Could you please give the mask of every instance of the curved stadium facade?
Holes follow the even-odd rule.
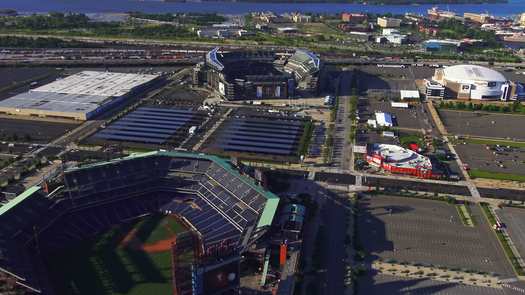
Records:
[[[43,294],[58,294],[48,275],[42,255],[49,252],[67,248],[74,244],[87,239],[112,227],[146,215],[158,213],[176,215],[197,234],[199,253],[207,253],[220,246],[225,259],[239,257],[249,245],[261,237],[271,225],[279,201],[278,197],[263,189],[252,179],[242,174],[228,162],[217,157],[200,154],[172,152],[151,152],[68,170],[64,173],[63,182],[50,194],[39,187],[32,187],[0,208],[0,275],[8,277],[27,290]]]
[[[266,99],[274,98],[283,99],[295,96],[297,92],[308,93],[317,93],[319,85],[319,73],[322,65],[320,59],[313,52],[298,49],[292,55],[278,55],[274,52],[260,51],[243,51],[221,52],[219,48],[215,48],[206,54],[205,62],[198,65],[194,68],[193,79],[195,85],[204,85],[226,99],[231,100]]]

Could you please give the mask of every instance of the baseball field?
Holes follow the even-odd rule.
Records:
[[[56,285],[59,286],[59,294],[75,294],[90,295],[94,294],[123,295],[170,294],[172,290],[172,263],[171,246],[175,241],[177,234],[186,230],[174,216],[158,214],[145,217],[135,221],[116,226],[90,240],[48,257],[48,264]]]

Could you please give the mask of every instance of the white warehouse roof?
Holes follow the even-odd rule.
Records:
[[[35,91],[42,92],[50,92],[68,94],[76,94],[100,96],[113,97],[118,97],[126,94],[136,87],[152,80],[158,77],[157,75],[152,75],[128,73],[105,72],[91,71],[84,71],[45,85],[31,90],[31,92]]]
[[[400,90],[400,96],[401,100],[408,99],[419,99],[420,97],[419,91],[417,90]]]
[[[494,70],[484,67],[476,65],[457,65],[444,68],[443,71],[445,79],[449,80],[458,81],[475,81],[498,82],[506,82],[507,80],[502,74]]]
[[[30,116],[70,118],[77,120],[86,120],[98,113],[103,111],[114,104],[125,98],[127,94],[135,90],[140,86],[152,81],[158,77],[157,75],[148,75],[106,72],[84,71],[68,77],[14,96],[0,101],[0,113]]]

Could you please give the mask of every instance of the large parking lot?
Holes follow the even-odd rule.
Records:
[[[515,148],[499,147],[496,151],[496,147],[492,145],[490,146],[481,144],[461,143],[455,146],[456,151],[464,163],[469,165],[470,169],[478,169],[492,172],[496,172],[518,174],[525,174],[525,150],[521,148]]]
[[[433,128],[433,123],[426,109],[421,104],[411,105],[408,109],[392,107],[391,101],[383,101],[371,98],[368,98],[368,106],[366,109],[366,113],[370,118],[374,117],[375,112],[385,112],[393,115],[394,123],[396,127],[413,129],[422,130],[422,129],[429,130]]]
[[[74,129],[78,126],[78,123],[61,123],[49,122],[38,120],[24,120],[0,118],[0,141],[13,142],[19,141],[24,142],[47,143],[59,137],[67,132]]]
[[[408,90],[416,89],[414,72],[411,68],[379,67],[376,65],[370,65],[368,66],[362,66],[354,68],[356,69],[359,79],[358,83],[359,85],[360,91],[375,90],[386,90],[397,91],[405,89],[410,89]]]
[[[506,224],[508,232],[511,238],[518,250],[521,256],[524,257],[525,255],[525,209],[519,208],[505,207],[502,209],[498,209],[496,212],[500,218],[502,222]]]
[[[520,115],[500,114],[492,114],[479,112],[444,110],[439,110],[440,116],[448,132],[455,135],[464,135],[485,137],[503,138],[525,140],[525,133],[523,130],[523,125],[525,122],[525,116]]]
[[[358,285],[358,294],[376,295],[391,294],[441,294],[474,295],[501,295],[508,294],[502,289],[475,286],[441,281],[433,280],[426,278],[416,278],[410,279],[382,274],[376,274],[372,276],[366,276],[360,279]]]
[[[468,227],[463,225],[455,207],[444,202],[411,198],[380,195],[363,197],[359,202],[359,210],[358,233],[363,233],[359,240],[369,255],[369,259],[394,259],[399,262],[419,263],[423,264],[481,271],[502,276],[513,275],[512,270],[491,229],[477,206],[471,206],[472,213],[477,224],[473,227]]]

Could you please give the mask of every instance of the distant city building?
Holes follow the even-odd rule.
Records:
[[[462,42],[458,40],[453,40],[447,39],[443,40],[435,39],[429,39],[431,40],[424,41],[423,44],[423,48],[428,52],[458,52],[462,45]]]
[[[392,28],[384,28],[382,31],[383,35],[376,38],[376,43],[381,43],[402,44],[406,43],[407,39],[407,36],[399,33],[399,30]]]
[[[401,23],[401,21],[400,19],[384,17],[379,17],[377,20],[377,24],[382,28],[395,28],[400,27]]]
[[[152,75],[125,73],[89,71],[84,71],[65,78],[0,101],[0,113],[15,115],[55,118],[64,118],[84,121],[106,110],[136,93],[142,91],[158,79],[159,75]]]
[[[400,34],[398,33],[400,33],[398,29],[396,28],[383,28],[382,31],[382,35]]]
[[[450,11],[446,10],[440,10],[436,7],[434,7],[432,8],[427,10],[427,12],[429,19],[434,20],[439,20],[446,19],[455,18],[456,16],[455,12]]]
[[[523,13],[520,15],[519,22],[522,27],[525,27],[525,13]]]
[[[500,73],[494,70],[484,67],[476,65],[457,65],[444,68],[436,69],[435,73],[432,79],[441,85],[445,88],[445,97],[468,100],[508,100],[517,98],[522,96],[520,87],[515,83],[510,82]]]
[[[297,12],[291,14],[291,20],[296,23],[308,23],[312,21],[312,16],[308,15],[305,15]]]
[[[342,23],[338,24],[338,26],[339,29],[345,32],[352,32],[350,31],[359,32],[371,32],[373,29],[374,25],[371,23],[367,24],[369,25],[362,24]]]
[[[278,34],[284,34],[288,35],[295,34],[299,33],[299,32],[298,28],[294,27],[279,27],[276,29]]]
[[[235,38],[254,35],[253,32],[238,28],[232,28],[212,27],[207,27],[209,28],[204,28],[197,30],[197,36],[203,38],[216,38],[220,39],[229,38]]]
[[[362,23],[368,19],[368,18],[366,14],[358,13],[351,13],[345,12],[341,14],[341,20],[344,22],[351,23],[355,24]]]
[[[440,31],[438,26],[434,25],[426,25],[421,23],[421,24],[418,25],[418,31],[427,35],[434,36],[436,36],[439,32]]]
[[[480,24],[482,24],[491,23],[493,20],[492,16],[491,16],[488,14],[481,14],[465,12],[463,17],[466,20]]]

